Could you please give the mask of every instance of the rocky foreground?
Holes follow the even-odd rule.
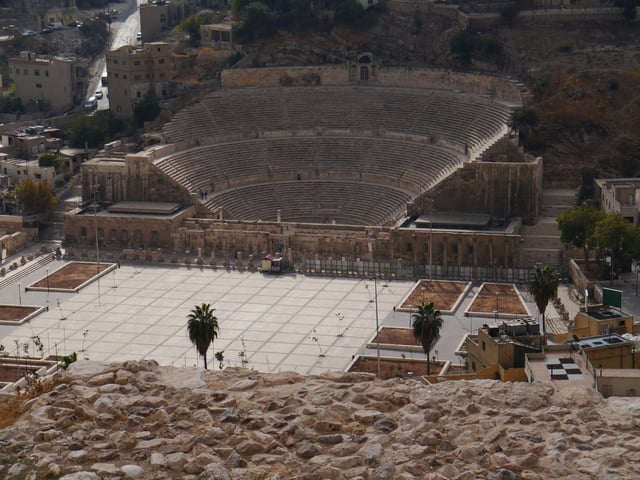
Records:
[[[353,480],[428,479],[640,479],[640,399],[602,399],[597,393],[571,388],[559,391],[546,384],[510,384],[491,381],[447,382],[433,386],[399,379],[380,382],[365,374],[339,373],[306,377],[293,373],[266,374],[234,367],[220,372],[160,367],[152,360],[105,365],[79,361],[62,374],[62,384],[36,399],[15,425],[0,431],[0,478],[13,479],[205,479],[212,480],[247,479]]]

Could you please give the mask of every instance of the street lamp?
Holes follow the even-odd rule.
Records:
[[[374,277],[374,287],[375,309],[376,331],[376,337],[377,359],[377,378],[380,379],[381,377],[380,348],[379,329],[378,299],[377,286],[377,277]]]
[[[99,184],[93,184],[90,188],[94,198],[93,207],[94,212],[95,230],[96,257],[97,277],[98,301],[98,306],[102,305],[101,304],[100,281],[100,273],[99,250],[98,228],[97,211],[98,203],[97,201],[99,189]]]
[[[496,323],[497,323],[499,314],[499,295],[502,293],[498,291],[495,292],[496,299],[495,318]]]
[[[49,270],[50,269],[46,268],[46,274],[47,292],[47,298],[46,302],[48,306],[49,300],[50,287],[49,280]]]

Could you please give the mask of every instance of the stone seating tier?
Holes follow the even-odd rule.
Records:
[[[393,188],[401,188],[415,196],[429,189],[462,165],[464,160],[463,155],[438,146],[392,139],[363,137],[358,138],[317,136],[313,137],[287,137],[223,143],[193,148],[156,160],[155,165],[190,191],[196,193],[205,191],[211,193],[261,183],[305,180],[348,180],[356,182],[373,183]]]
[[[209,196],[207,204],[211,209],[222,206],[238,220],[253,220],[276,221],[277,210],[281,210],[281,220],[287,222],[316,223],[333,223],[357,225],[383,224],[405,213],[404,206],[412,198],[408,194],[400,190],[374,184],[343,181],[290,181],[259,184],[237,188]]]
[[[319,86],[303,87],[223,89],[212,93],[196,104],[181,110],[163,129],[167,142],[173,143],[185,140],[239,134],[259,136],[262,132],[309,129],[377,129],[429,137],[459,146],[460,151],[478,149],[504,129],[510,118],[510,107],[485,97],[450,91],[374,86]]]

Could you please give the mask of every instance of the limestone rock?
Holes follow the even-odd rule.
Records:
[[[397,379],[382,382],[369,375],[337,373],[306,377],[292,372],[268,374],[235,367],[218,372],[158,366],[155,362],[126,362],[105,366],[87,363],[58,374],[63,383],[25,405],[31,407],[10,427],[0,430],[0,478],[32,480],[37,478],[74,480],[139,479],[185,479],[276,478],[339,480],[509,479],[540,480],[559,477],[574,480],[613,480],[640,477],[640,446],[635,435],[640,417],[640,402],[636,399],[603,399],[598,395],[570,386],[560,392],[544,384],[505,384],[489,380],[447,382],[431,385]]]
[[[206,469],[198,476],[198,480],[232,480],[232,477],[229,471],[222,465],[215,463],[207,465]]]

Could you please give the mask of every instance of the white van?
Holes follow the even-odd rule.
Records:
[[[95,96],[91,96],[85,103],[84,105],[84,109],[89,111],[94,109],[97,108],[98,101],[97,100]]]

